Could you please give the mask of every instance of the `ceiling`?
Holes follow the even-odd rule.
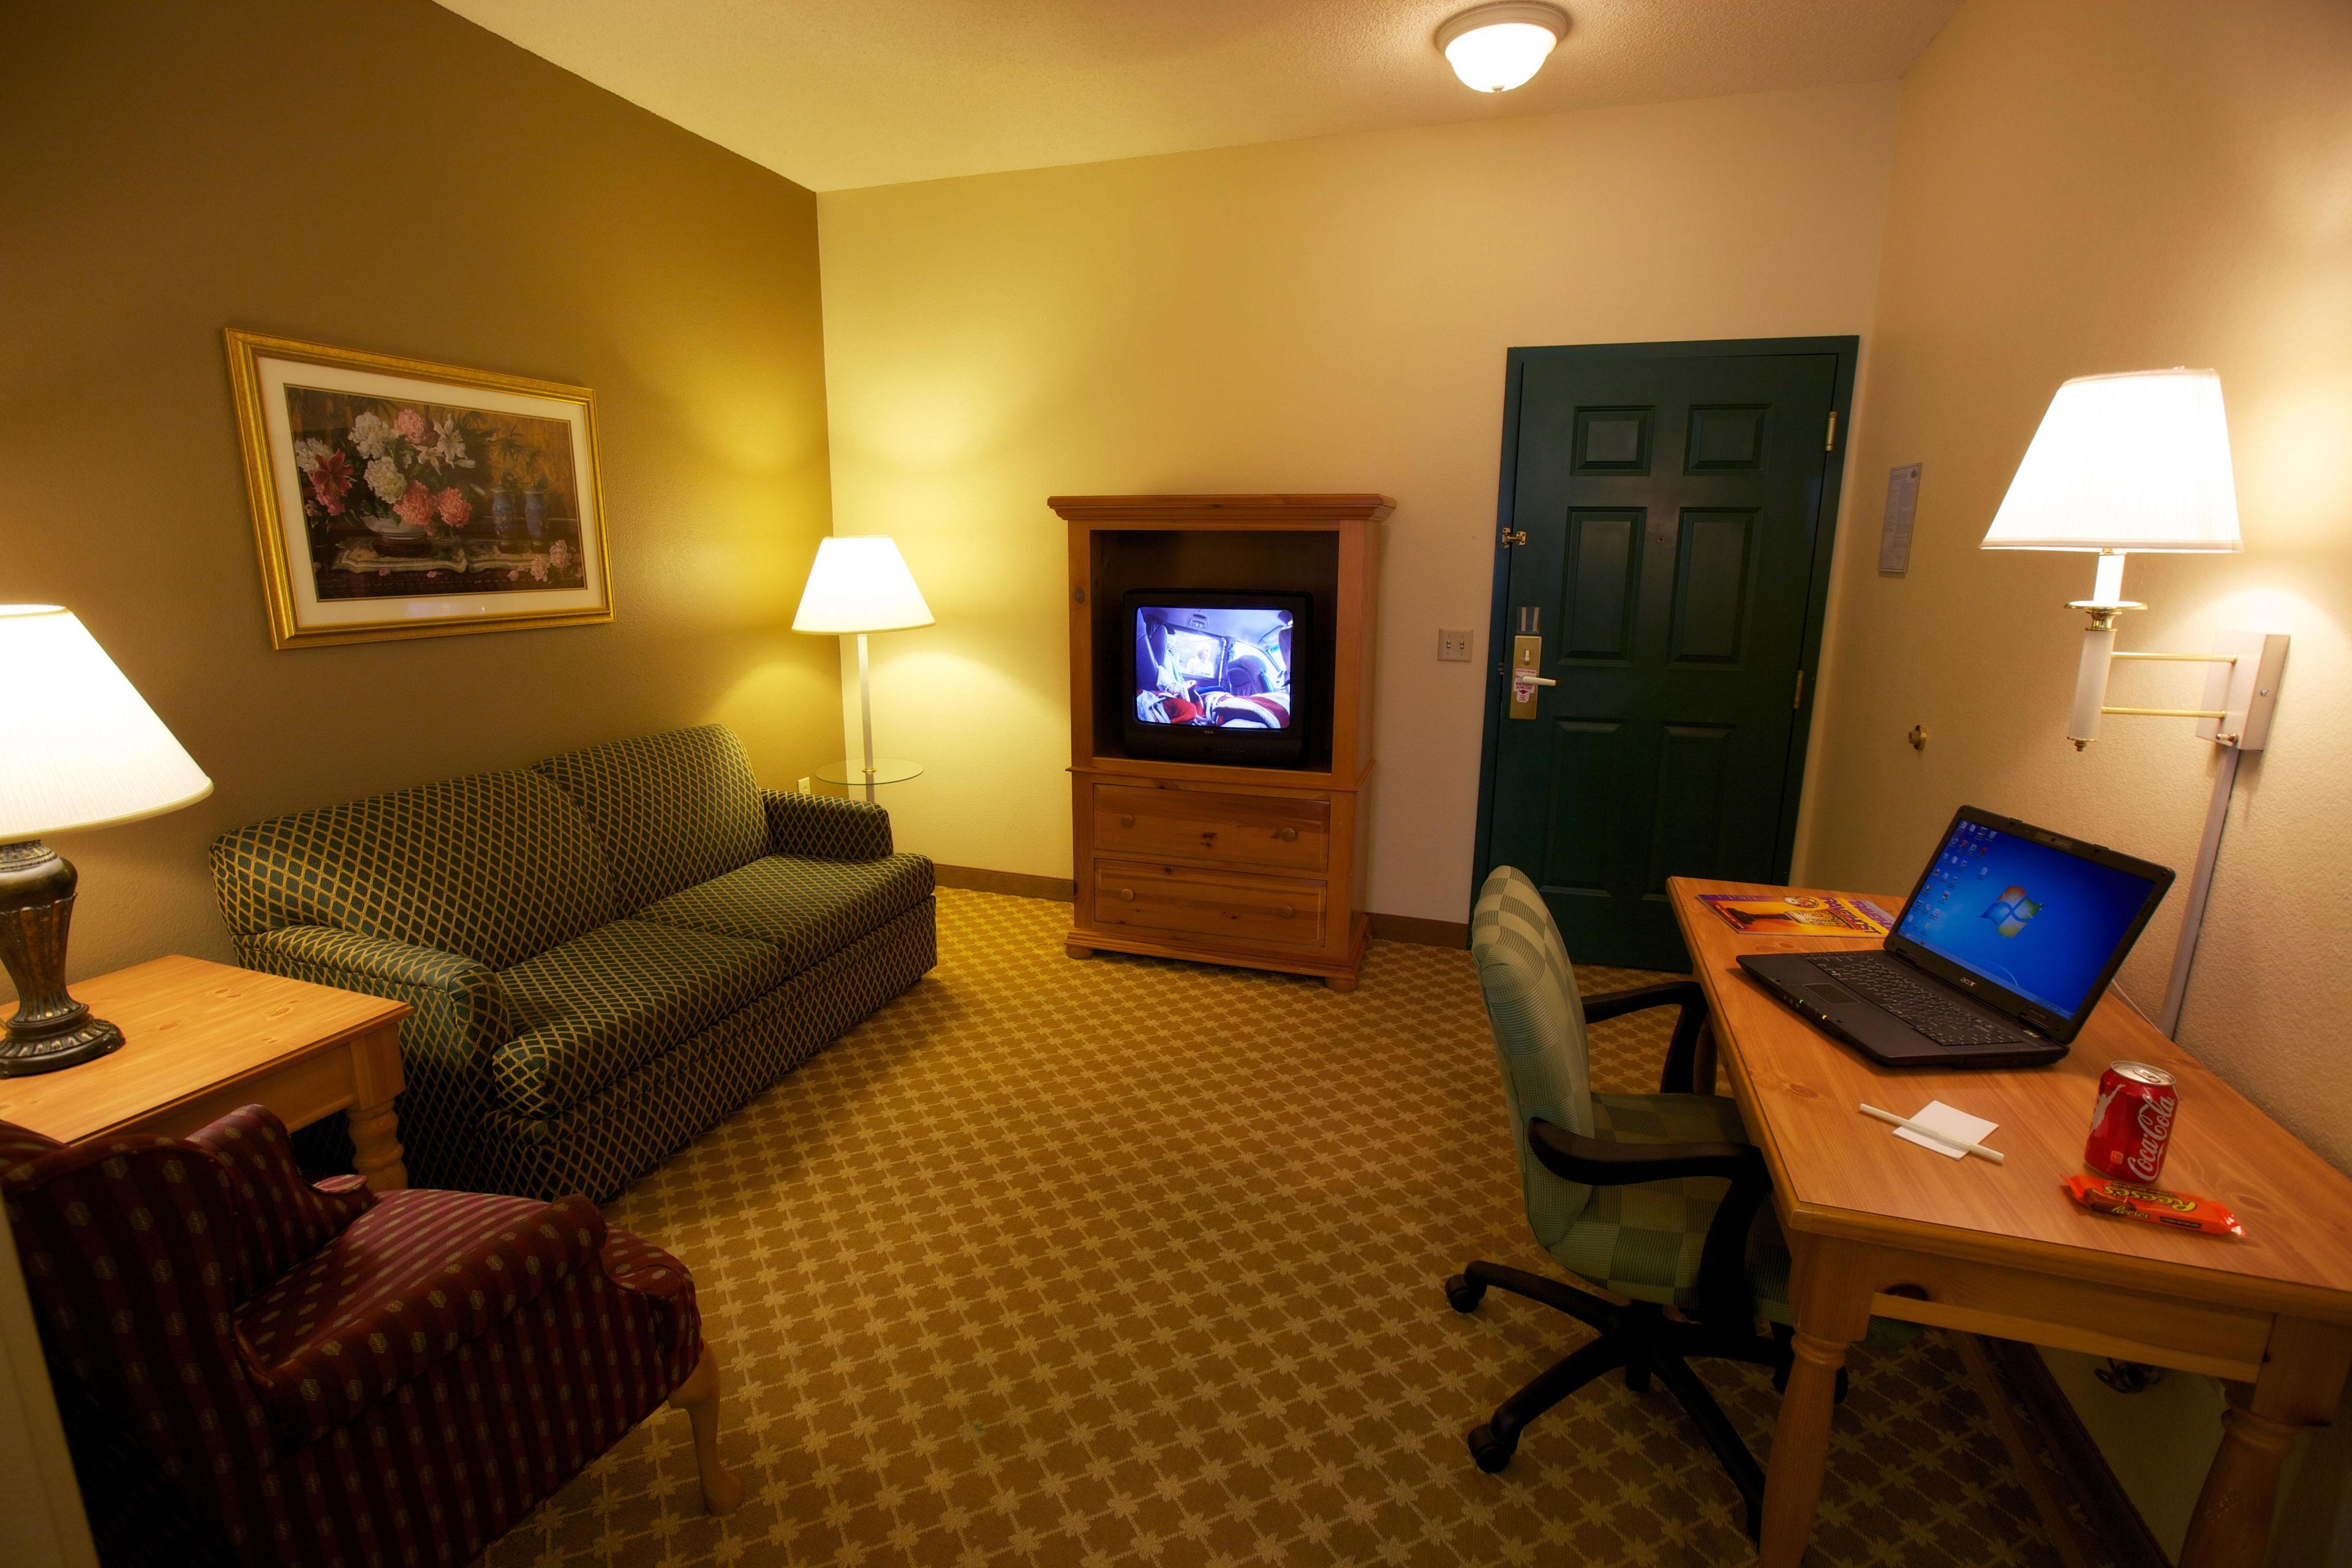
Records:
[[[1570,35],[1533,83],[1505,95],[1477,95],[1455,81],[1432,38],[1437,26],[1470,0],[440,0],[448,8],[661,116],[818,192],[1411,125],[1897,78],[1957,8],[1959,0],[1568,0]]]

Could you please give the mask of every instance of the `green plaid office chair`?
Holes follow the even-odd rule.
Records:
[[[1686,980],[1580,999],[1568,953],[1537,886],[1518,869],[1500,866],[1485,881],[1470,932],[1521,1169],[1527,1215],[1538,1242],[1567,1272],[1625,1302],[1499,1264],[1475,1260],[1445,1286],[1456,1311],[1475,1311],[1490,1286],[1546,1304],[1593,1327],[1600,1334],[1506,1400],[1467,1439],[1476,1464],[1492,1474],[1506,1468],[1529,1422],[1596,1377],[1622,1367],[1628,1387],[1645,1392],[1654,1373],[1682,1405],[1744,1499],[1751,1540],[1759,1530],[1764,1474],[1688,1361],[1713,1356],[1769,1366],[1783,1387],[1789,1366],[1788,1255],[1769,1205],[1769,1174],[1730,1099],[1691,1093],[1696,1041],[1706,1016],[1704,992]],[[1680,1007],[1658,1095],[1595,1094],[1590,1091],[1586,1025],[1668,1005]],[[1875,1319],[1868,1343],[1901,1342],[1911,1328]]]

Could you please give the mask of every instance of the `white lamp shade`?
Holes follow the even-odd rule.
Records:
[[[1459,79],[1473,89],[1486,92],[1503,92],[1522,86],[1538,72],[1566,31],[1567,16],[1552,5],[1538,3],[1507,3],[1480,5],[1451,18],[1439,28],[1436,43]]]
[[[2119,552],[2234,552],[2242,547],[2227,427],[2219,377],[2212,370],[2171,370],[2080,377],[2063,383],[2053,398],[1983,541],[1983,548]]]
[[[822,541],[792,627],[797,632],[835,635],[906,629],[933,625],[936,621],[893,542],[887,536],[833,537]]]
[[[185,806],[211,794],[212,784],[74,615],[53,605],[0,605],[0,845],[32,839],[58,832],[129,821]]]

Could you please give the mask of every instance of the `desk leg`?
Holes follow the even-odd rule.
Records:
[[[1795,1325],[1792,1364],[1773,1434],[1763,1507],[1759,1563],[1763,1568],[1799,1568],[1824,1481],[1837,1376],[1850,1345],[1867,1331],[1870,1288],[1860,1270],[1858,1255],[1841,1244],[1791,1235],[1791,1299]]]
[[[353,1041],[351,1047],[355,1099],[346,1115],[353,1149],[353,1168],[372,1191],[381,1193],[404,1189],[408,1185],[402,1146],[398,1141],[394,1100],[405,1085],[400,1060],[396,1026],[390,1026]]]
[[[2262,1370],[2254,1384],[2227,1384],[2222,1442],[2210,1467],[2187,1531],[2179,1568],[2259,1568],[2264,1557],[2283,1465],[2301,1427],[2329,1422],[2339,1400],[2352,1358],[2352,1331],[2283,1318],[2274,1326]]]

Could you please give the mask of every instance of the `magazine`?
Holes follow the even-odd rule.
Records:
[[[1822,893],[1798,892],[1781,896],[1701,895],[1702,901],[1736,929],[1747,934],[1885,938],[1895,921],[1875,901]]]

